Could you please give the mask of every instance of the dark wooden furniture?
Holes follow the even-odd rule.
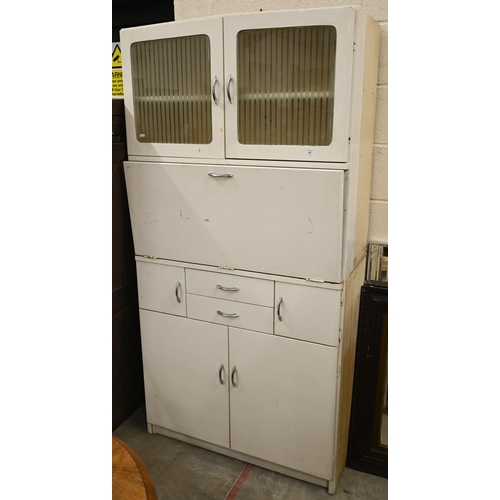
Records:
[[[134,250],[123,169],[123,161],[127,159],[123,99],[112,99],[112,168],[112,336],[112,424],[114,430],[144,402],[143,371],[139,320],[136,271]]]
[[[350,424],[346,467],[382,477],[388,477],[388,450],[387,441],[381,440],[381,429],[387,426],[385,419],[388,415],[387,383],[388,333],[388,288],[377,286],[362,286],[361,293],[359,319]]]

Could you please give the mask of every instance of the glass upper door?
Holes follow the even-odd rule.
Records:
[[[154,156],[175,156],[220,158],[224,157],[224,119],[222,37],[222,19],[212,19],[187,23],[166,23],[145,27],[122,30],[121,37],[123,59],[128,150],[129,155]]]
[[[224,18],[226,89],[226,154],[228,158],[257,158],[346,162],[348,153],[349,123],[355,12],[351,8],[320,9],[304,12],[268,12],[264,15],[228,16]]]

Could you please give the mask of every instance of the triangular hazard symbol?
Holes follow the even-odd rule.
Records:
[[[120,47],[116,44],[114,51],[113,49],[112,58],[112,68],[121,68],[122,66],[122,60]]]

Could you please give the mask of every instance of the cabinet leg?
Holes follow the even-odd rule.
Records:
[[[149,423],[147,423],[147,429],[149,434],[154,434],[154,432],[153,425]]]
[[[334,495],[336,490],[337,485],[334,479],[332,479],[332,480],[328,482],[328,492],[330,495]]]

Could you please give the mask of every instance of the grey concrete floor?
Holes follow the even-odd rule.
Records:
[[[141,459],[148,470],[156,489],[158,500],[229,500],[229,496],[235,500],[317,500],[321,499],[350,500],[383,500],[388,498],[388,480],[346,468],[343,473],[335,496],[328,495],[327,489],[255,466],[247,467],[246,463],[160,435],[150,435],[147,431],[145,407],[141,406],[138,410],[112,433],[131,447]],[[246,477],[236,494],[229,495],[240,475]]]

